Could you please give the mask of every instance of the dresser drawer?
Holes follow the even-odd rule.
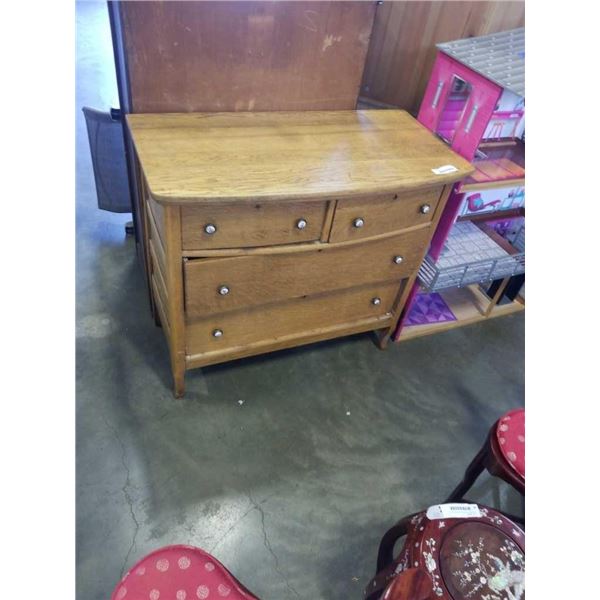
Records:
[[[429,227],[381,239],[354,244],[337,246],[323,245],[319,248],[299,251],[283,250],[279,252],[223,258],[193,259],[184,262],[184,276],[186,315],[190,318],[199,317],[206,314],[277,302],[287,299],[352,287],[357,285],[384,281],[399,280],[408,276],[418,267],[430,234]]]
[[[227,204],[216,206],[181,207],[182,231],[182,245],[184,250],[254,247],[315,241],[321,238],[328,202],[282,203],[255,203],[249,202],[242,204]]]
[[[308,336],[324,328],[334,328],[346,325],[350,326],[364,320],[383,321],[382,327],[385,326],[385,318],[391,314],[392,308],[400,289],[399,282],[388,282],[336,292],[290,300],[267,306],[215,315],[188,323],[186,330],[186,354],[191,355],[229,350],[257,343],[277,341],[281,338],[297,336]]]
[[[442,189],[436,188],[407,193],[348,200],[338,200],[330,236],[330,242],[338,242],[356,239],[366,238],[403,229],[431,221],[440,198]]]

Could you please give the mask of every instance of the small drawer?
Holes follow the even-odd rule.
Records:
[[[283,249],[277,253],[259,254],[222,258],[188,259],[184,264],[185,302],[187,318],[195,318],[212,313],[217,313],[279,302],[288,299],[355,287],[355,285],[397,280],[407,277],[418,268],[430,235],[429,227],[377,240],[369,240],[356,244],[338,246],[326,245],[309,250],[295,251]]]
[[[276,203],[248,202],[210,206],[181,207],[182,229],[182,244],[184,250],[192,250],[254,247],[315,241],[321,238],[328,202]]]
[[[282,338],[308,336],[324,328],[351,326],[364,320],[372,319],[376,329],[379,319],[383,328],[386,324],[386,316],[390,317],[393,306],[400,289],[400,282],[389,282],[381,284],[365,286],[344,291],[290,300],[281,303],[249,310],[214,315],[188,323],[186,330],[186,354],[191,355],[230,350],[254,344],[280,341]]]
[[[336,242],[365,238],[400,230],[431,221],[433,217],[441,195],[442,188],[435,188],[426,190],[400,194],[391,194],[369,198],[346,200],[338,200],[335,213],[329,241]]]

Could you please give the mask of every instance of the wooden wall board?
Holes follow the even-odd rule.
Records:
[[[377,8],[361,89],[361,98],[395,106],[417,114],[431,71],[437,50],[435,46],[439,43],[512,29],[524,26],[525,3],[520,1],[396,1],[384,3]]]
[[[164,2],[142,1],[119,3],[125,41],[132,112],[254,111],[355,109],[375,12],[375,2],[370,1],[292,2],[237,1],[217,2],[180,1]]]

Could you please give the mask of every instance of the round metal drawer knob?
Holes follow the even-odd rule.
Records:
[[[372,299],[372,304],[376,306],[380,305],[381,303],[381,299],[378,297],[376,297]]]
[[[398,255],[393,258],[393,262],[396,264],[401,264],[403,261],[404,260],[402,256]]]
[[[223,285],[218,288],[218,292],[219,294],[224,296],[229,294],[230,290],[229,286]]]
[[[301,219],[298,220],[296,224],[297,229],[301,230],[307,227],[307,222],[306,220],[301,218]]]
[[[206,224],[204,228],[205,233],[209,234],[210,235],[214,234],[217,230],[216,226],[212,224]]]
[[[422,214],[426,214],[430,212],[431,208],[431,206],[427,204],[425,204],[420,207],[420,211]]]
[[[360,218],[356,218],[353,222],[353,226],[356,228],[359,228],[363,227],[365,222],[364,219]]]
[[[219,338],[223,336],[223,331],[220,329],[217,329],[213,330],[212,334],[214,338]]]

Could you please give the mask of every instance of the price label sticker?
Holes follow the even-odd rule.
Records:
[[[439,175],[447,174],[451,173],[459,171],[457,170],[459,169],[452,165],[445,165],[440,167],[432,169],[431,169],[434,174]]]
[[[428,519],[433,520],[455,518],[481,518],[481,513],[477,504],[457,503],[448,503],[446,504],[442,504],[434,505],[428,508],[426,515]]]

